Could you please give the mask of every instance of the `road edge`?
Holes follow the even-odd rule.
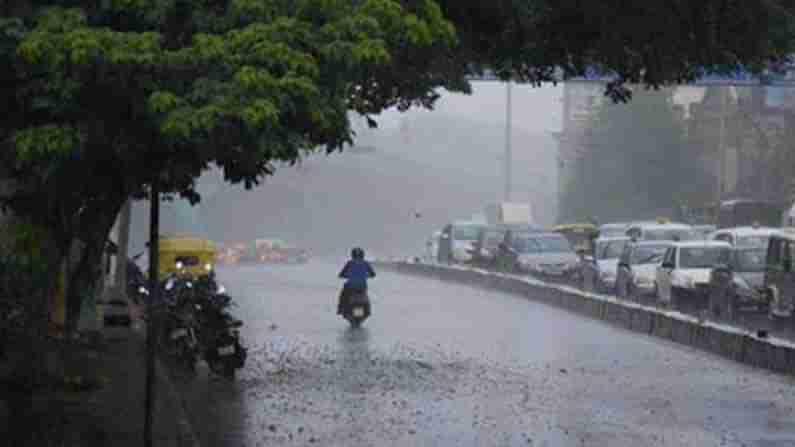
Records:
[[[377,262],[378,267],[398,273],[429,277],[439,280],[480,287],[517,295],[630,330],[661,338],[716,354],[733,361],[779,373],[795,376],[795,343],[774,337],[758,338],[753,332],[725,324],[699,320],[695,317],[677,312],[621,301],[613,297],[588,293],[569,286],[552,284],[529,278],[464,267],[404,262]]]
[[[178,411],[176,416],[178,427],[179,443],[181,447],[201,447],[192,425],[189,419],[185,401],[172,382],[166,367],[160,359],[155,359],[157,381],[163,385],[163,386],[170,400],[176,402]]]

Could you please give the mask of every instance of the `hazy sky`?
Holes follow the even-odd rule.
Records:
[[[256,238],[280,237],[325,253],[346,253],[350,246],[361,245],[379,253],[400,255],[416,253],[430,234],[452,220],[468,218],[481,211],[486,204],[502,198],[506,84],[492,82],[480,82],[473,85],[473,96],[444,94],[433,111],[412,110],[404,114],[391,111],[377,117],[380,127],[361,138],[375,152],[310,156],[300,167],[283,168],[252,192],[237,186],[210,187],[208,179],[203,180],[206,196],[200,206],[192,208],[185,202],[163,205],[162,233],[193,233],[224,242],[249,242]],[[513,168],[515,201],[532,201],[541,223],[551,223],[556,217],[557,173],[555,163],[557,143],[549,133],[561,128],[561,86],[537,88],[513,85]],[[146,238],[147,202],[136,203],[133,219],[133,247],[141,247]],[[415,210],[422,212],[422,219],[412,217]],[[409,132],[401,132],[401,125],[408,126]]]

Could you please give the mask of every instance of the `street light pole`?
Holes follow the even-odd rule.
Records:
[[[509,79],[506,86],[506,116],[505,139],[505,159],[504,174],[505,184],[504,199],[507,203],[511,201],[512,185],[512,83]]]
[[[146,372],[144,442],[145,447],[153,447],[153,416],[155,396],[155,382],[156,378],[155,371],[155,326],[157,319],[154,313],[154,307],[159,301],[159,210],[159,181],[156,176],[152,183],[150,191],[150,226],[149,249],[149,292],[146,312],[148,319],[146,323],[147,328],[146,347]]]

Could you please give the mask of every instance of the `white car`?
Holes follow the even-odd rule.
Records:
[[[714,232],[709,236],[708,240],[722,241],[726,242],[734,246],[742,248],[767,248],[768,242],[771,236],[779,233],[779,229],[771,227],[751,226],[746,227],[739,227],[722,229]]]
[[[629,223],[610,223],[599,226],[599,238],[609,238],[626,237],[626,231],[631,224]]]
[[[728,265],[731,257],[731,245],[726,242],[718,241],[692,241],[675,243],[666,251],[662,262],[656,270],[656,278],[658,298],[661,302],[669,304],[673,307],[701,308],[705,306],[709,295],[710,279],[712,269],[719,265]]]

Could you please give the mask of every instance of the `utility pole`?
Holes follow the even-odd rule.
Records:
[[[725,163],[725,135],[727,100],[727,91],[729,87],[725,86],[720,86],[719,88],[721,92],[721,105],[719,127],[718,156],[716,157],[717,169],[716,200],[719,207],[724,191]]]
[[[155,397],[155,382],[156,378],[155,371],[155,326],[158,318],[154,315],[155,306],[159,301],[159,210],[159,178],[156,176],[152,183],[150,191],[150,226],[149,249],[149,279],[150,283],[146,314],[147,314],[146,363],[145,412],[144,437],[145,447],[153,447],[153,417]]]
[[[509,79],[506,86],[506,116],[505,139],[505,163],[504,172],[505,186],[504,199],[507,203],[511,201],[512,185],[512,83]]]

